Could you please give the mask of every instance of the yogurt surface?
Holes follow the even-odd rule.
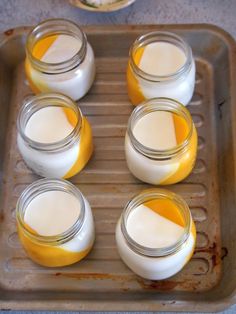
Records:
[[[165,42],[155,42],[157,43],[152,43],[140,49],[138,58],[140,58],[138,65],[141,70],[149,74],[159,76],[163,76],[170,75],[177,72],[186,62],[186,56],[182,49],[172,44]],[[141,53],[141,58],[139,57]]]
[[[53,143],[62,140],[70,134],[73,130],[75,125],[72,124],[69,120],[72,115],[73,117],[73,110],[67,109],[66,112],[63,108],[54,106],[50,106],[41,109],[35,112],[30,118],[26,125],[25,133],[30,139],[40,143]]]
[[[73,226],[79,217],[81,209],[81,205],[77,198],[70,194],[65,192],[59,191],[47,191],[49,192],[42,193],[37,196],[30,202],[25,211],[24,219],[26,224],[33,230],[38,234],[44,236],[54,236],[62,233],[66,231]]]

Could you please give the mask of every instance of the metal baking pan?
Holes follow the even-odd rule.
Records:
[[[0,215],[0,309],[51,310],[145,311],[218,311],[236,302],[236,172],[236,46],[232,38],[221,29],[210,25],[159,25],[155,26],[86,26],[84,29],[95,51],[97,71],[96,80],[90,92],[78,103],[92,125],[95,145],[95,153],[86,168],[71,181],[79,187],[91,204],[95,218],[97,235],[95,246],[90,255],[80,263],[64,268],[49,269],[37,266],[27,258],[19,242],[16,231],[15,212],[16,201],[23,189],[38,177],[27,169],[16,147],[16,117],[23,99],[32,94],[25,79],[23,63],[24,57],[24,44],[28,28],[20,28],[9,30],[0,36],[0,153],[1,186]],[[192,47],[197,66],[195,93],[189,107],[199,134],[198,158],[194,171],[185,181],[167,188],[181,194],[189,204],[197,229],[197,246],[192,260],[179,274],[167,280],[161,281],[151,281],[142,279],[131,272],[121,261],[116,250],[114,232],[117,220],[126,202],[135,194],[148,186],[135,179],[128,171],[124,155],[124,137],[128,118],[133,108],[127,98],[125,74],[129,48],[131,44],[138,35],[155,30],[174,31],[185,38]]]

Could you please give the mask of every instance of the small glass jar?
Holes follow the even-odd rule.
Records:
[[[95,67],[94,54],[92,48],[88,42],[85,33],[74,23],[64,19],[50,19],[39,24],[28,34],[26,45],[26,56],[25,65],[26,75],[30,86],[33,92],[37,94],[43,92],[59,92],[71,97],[74,101],[82,98],[89,90],[95,78]],[[73,39],[78,45],[78,52],[75,46],[72,52],[72,45],[68,39],[69,38]],[[51,59],[45,59],[45,55],[49,52],[56,55]],[[56,51],[55,47],[61,51]]]
[[[91,249],[93,245],[95,237],[94,223],[91,209],[89,203],[79,190],[72,184],[64,180],[59,180],[41,179],[31,184],[24,190],[19,199],[16,206],[16,215],[19,238],[28,256],[35,262],[41,265],[51,267],[56,267],[69,265],[77,262],[85,257]],[[45,236],[38,234],[28,226],[25,220],[25,213],[27,208],[34,199],[43,194],[51,191],[59,191],[70,194],[77,199],[80,208],[80,212],[78,217],[74,224],[67,230],[63,233],[51,236]],[[56,221],[50,221],[51,225]]]
[[[130,100],[133,105],[137,105],[148,99],[158,97],[166,97],[174,99],[185,105],[189,103],[192,97],[194,91],[195,77],[195,64],[190,46],[183,39],[176,35],[168,32],[152,32],[145,35],[138,37],[131,47],[129,54],[129,60],[127,70],[127,77],[128,95]],[[171,46],[177,47],[185,56],[185,62],[176,70],[174,72],[163,75],[156,75],[148,73],[140,68],[140,64],[144,49],[153,43],[166,43],[171,44]],[[168,51],[162,54],[169,56]],[[158,54],[157,56],[154,58],[158,58]]]
[[[155,98],[147,101],[136,107],[129,118],[125,140],[125,152],[127,164],[129,169],[133,175],[142,181],[156,185],[164,185],[173,184],[183,180],[190,174],[195,164],[197,151],[197,132],[189,112],[183,105],[176,101],[168,98]],[[183,119],[187,128],[186,134],[183,140],[173,148],[162,150],[153,149],[144,145],[138,141],[133,132],[136,123],[146,115],[158,111],[162,111],[174,114]]]
[[[62,178],[66,179],[72,177],[82,170],[89,160],[93,151],[92,134],[91,127],[87,119],[82,114],[77,105],[68,97],[61,94],[51,93],[34,96],[27,99],[20,110],[17,121],[17,127],[18,131],[17,140],[18,148],[27,166],[40,176],[52,178]],[[70,134],[58,141],[54,142],[41,142],[33,140],[26,132],[27,125],[33,115],[42,109],[51,107],[52,108],[60,108],[66,114],[70,113],[73,124],[73,128]],[[61,124],[56,127],[60,128]]]
[[[142,192],[131,200],[125,207],[116,227],[116,241],[118,250],[121,258],[126,265],[135,273],[144,278],[152,280],[160,280],[165,279],[174,275],[182,269],[190,259],[194,251],[196,240],[196,230],[194,222],[191,216],[191,213],[187,204],[181,197],[174,193],[161,189],[150,189]],[[135,212],[139,206],[156,200],[166,200],[178,208],[179,214],[178,220],[180,217],[183,223],[183,231],[180,237],[171,245],[164,247],[150,247],[144,246],[136,241],[131,237],[127,226],[130,215]],[[158,230],[155,230],[155,237],[161,236],[158,232]],[[141,238],[144,232],[143,228],[139,233]],[[140,223],[141,225],[145,219],[144,216]],[[151,232],[151,230],[146,230],[147,234]]]

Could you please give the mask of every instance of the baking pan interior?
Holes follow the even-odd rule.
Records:
[[[224,31],[209,25],[193,25],[173,26],[117,26],[111,27],[89,26],[84,29],[95,52],[97,71],[96,81],[90,92],[79,103],[83,113],[88,117],[93,129],[95,148],[94,156],[85,169],[70,181],[78,186],[88,199],[92,207],[95,218],[97,235],[95,247],[86,259],[80,263],[65,268],[49,269],[37,266],[27,258],[18,240],[14,215],[16,201],[23,189],[38,177],[27,169],[16,148],[16,119],[18,111],[24,98],[32,94],[25,79],[23,63],[25,38],[29,28],[21,28],[8,31],[0,37],[0,168],[1,188],[0,211],[0,301],[1,309],[89,310],[125,310],[148,311],[166,310],[215,311],[233,303],[236,283],[235,172],[235,91],[236,87],[235,72],[236,55],[234,42]],[[126,92],[125,73],[130,45],[138,35],[155,30],[174,31],[185,38],[192,47],[197,66],[197,75],[194,95],[189,107],[199,135],[198,158],[194,171],[185,181],[167,188],[182,195],[189,205],[197,227],[197,246],[191,262],[178,275],[163,281],[151,281],[142,279],[132,273],[120,260],[116,249],[114,235],[115,225],[126,202],[136,193],[150,186],[135,179],[128,171],[125,160],[123,147],[127,121],[133,108],[129,103]]]

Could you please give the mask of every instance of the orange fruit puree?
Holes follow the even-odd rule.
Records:
[[[58,35],[53,35],[40,39],[42,40],[37,41],[33,48],[32,53],[32,54],[36,59],[41,60],[44,55],[56,39],[57,39]],[[25,64],[25,70],[27,79],[29,83],[30,87],[35,94],[38,94],[43,91],[47,93],[47,86],[44,84],[39,82],[38,84],[34,82],[31,78],[32,74],[32,70],[33,70],[27,58],[26,57]]]
[[[144,205],[163,217],[171,221],[176,224],[181,225],[179,226],[184,227],[184,220],[177,205],[175,203],[168,199],[155,199],[144,203],[143,205]]]
[[[73,252],[56,246],[50,245],[45,245],[37,242],[29,238],[22,230],[18,225],[18,233],[22,244],[28,256],[35,262],[41,265],[49,267],[57,267],[69,265],[77,262],[82,259],[88,254],[91,249],[91,247],[86,250],[79,252]],[[25,227],[33,233],[38,234],[28,226]]]
[[[64,177],[64,179],[70,178],[82,170],[89,160],[91,156],[93,151],[92,134],[91,126],[85,117],[83,117],[82,122],[80,138],[79,146],[79,150],[76,162],[74,164]],[[73,123],[76,123],[73,116],[67,114],[68,119],[73,126],[76,125]]]
[[[136,78],[131,67],[130,62],[128,63],[127,72],[127,79],[128,95],[130,100],[133,105],[137,105],[144,101],[145,99],[139,86],[138,80]],[[136,52],[134,56],[134,61],[137,66],[139,64],[144,51],[145,47],[140,47]]]
[[[161,182],[161,184],[166,185],[175,183],[180,181],[184,179],[189,175],[193,168],[195,163],[197,150],[197,132],[195,127],[193,123],[193,133],[189,143],[186,151],[182,155],[179,159],[179,166],[176,172],[174,173],[165,180]],[[175,114],[173,114],[174,123],[176,136],[177,144],[181,144],[186,138],[189,132],[189,128],[187,123],[185,119]]]

